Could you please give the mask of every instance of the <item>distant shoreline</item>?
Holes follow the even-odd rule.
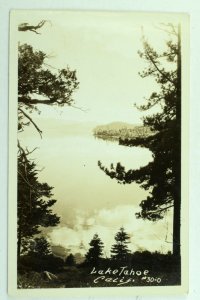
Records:
[[[102,125],[95,127],[93,131],[93,135],[97,138],[105,140],[116,141],[120,139],[130,139],[138,137],[146,137],[153,134],[153,132],[149,129],[151,128],[141,125],[137,125],[120,122],[115,122],[106,125]]]

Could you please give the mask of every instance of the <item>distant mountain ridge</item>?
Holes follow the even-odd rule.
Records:
[[[136,124],[132,124],[124,122],[119,122],[115,121],[117,122],[112,122],[107,124],[101,125],[96,126],[94,129],[94,131],[103,130],[115,130],[126,129],[124,128],[129,129],[133,129],[138,126],[142,126],[143,125]]]

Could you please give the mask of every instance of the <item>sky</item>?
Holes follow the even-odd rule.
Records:
[[[46,14],[47,13],[37,12],[28,17],[26,12],[21,12],[16,20],[18,23],[29,22],[31,19],[31,24],[38,24],[41,19],[49,20],[41,30],[41,35],[28,32],[18,32],[20,43],[29,43],[36,49],[42,50],[51,57],[46,62],[55,68],[62,68],[68,66],[72,69],[76,69],[78,79],[80,83],[79,89],[74,95],[74,99],[77,106],[83,108],[87,112],[78,111],[72,108],[63,109],[62,117],[58,111],[57,118],[66,118],[74,120],[103,123],[110,122],[111,117],[118,121],[124,121],[134,123],[141,122],[141,113],[134,107],[134,103],[142,103],[145,97],[148,97],[152,91],[152,88],[156,89],[157,87],[151,78],[142,79],[138,74],[146,65],[144,61],[138,56],[138,50],[142,50],[142,42],[141,38],[144,33],[150,43],[151,41],[156,49],[162,49],[167,35],[157,28],[159,21],[163,22],[166,17],[140,15],[113,13],[111,15],[106,13],[85,13],[73,12]],[[44,107],[41,118],[49,118],[51,114],[55,118],[55,109]]]
[[[56,227],[45,231],[52,245],[60,245],[67,248],[69,252],[84,254],[93,235],[97,232],[105,243],[105,256],[109,255],[109,250],[114,240],[113,236],[122,225],[129,234],[131,239],[131,251],[145,249],[164,252],[171,250],[172,230],[172,215],[171,211],[162,221],[155,223],[139,220],[134,217],[139,208],[139,204],[144,198],[147,193],[135,184],[124,187],[116,182],[110,180],[97,166],[98,158],[106,164],[120,161],[129,168],[137,168],[148,163],[152,158],[151,153],[145,149],[139,149],[135,150],[113,144],[106,145],[105,142],[97,142],[84,135],[80,136],[70,129],[75,124],[82,128],[91,128],[97,124],[105,124],[116,121],[139,124],[144,114],[134,107],[134,103],[143,104],[150,94],[158,89],[152,78],[142,79],[138,74],[148,65],[138,56],[138,50],[142,50],[142,33],[146,36],[149,42],[153,44],[155,48],[162,51],[169,35],[159,29],[160,23],[177,22],[176,15],[118,13],[66,12],[19,12],[15,17],[16,24],[24,23],[37,24],[42,20],[49,20],[40,30],[41,34],[36,34],[28,32],[18,32],[18,42],[31,44],[35,49],[43,51],[49,55],[48,64],[59,69],[69,66],[71,70],[76,70],[80,86],[73,96],[76,106],[82,109],[40,106],[41,114],[32,113],[34,120],[44,133],[42,141],[33,128],[27,128],[25,132],[19,136],[23,143],[30,147],[37,145],[39,149],[34,154],[40,167],[46,166],[39,176],[41,180],[46,181],[55,188],[55,197],[60,199],[55,206],[55,212],[61,215],[61,223]],[[160,109],[155,107],[151,114]]]

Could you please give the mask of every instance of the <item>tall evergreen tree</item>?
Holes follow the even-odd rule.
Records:
[[[137,137],[129,139],[120,140],[120,144],[131,147],[139,146],[148,148],[153,153],[153,160],[146,165],[137,170],[126,170],[119,162],[115,169],[113,166],[109,169],[105,167],[99,162],[100,168],[108,175],[112,178],[116,178],[121,183],[130,183],[135,182],[141,185],[142,188],[150,192],[146,199],[142,200],[140,204],[141,210],[136,217],[155,221],[161,219],[170,208],[173,208],[174,215],[173,220],[173,254],[180,257],[180,225],[181,197],[181,49],[180,26],[176,27],[171,24],[167,24],[171,38],[166,44],[166,51],[160,54],[153,49],[144,37],[143,40],[144,51],[138,53],[148,64],[147,69],[140,75],[144,78],[149,76],[154,78],[159,87],[159,92],[152,92],[146,104],[139,107],[140,111],[146,111],[157,105],[160,106],[160,111],[148,116],[143,119],[144,126],[148,126],[154,134],[144,137]]]
[[[34,247],[32,247],[32,252],[40,257],[51,255],[52,255],[52,252],[51,247],[48,241],[43,237],[36,237],[34,240]]]
[[[112,246],[111,251],[111,258],[113,259],[122,260],[126,259],[127,255],[131,252],[130,251],[128,248],[127,244],[130,243],[130,238],[126,232],[125,231],[123,227],[122,226],[115,236],[115,239],[116,243]]]
[[[42,51],[34,50],[31,45],[19,43],[18,52],[18,132],[24,131],[25,126],[32,124],[42,137],[42,131],[36,124],[31,116],[33,111],[40,112],[39,108],[41,104],[51,106],[56,105],[60,107],[66,106],[72,106],[74,102],[73,94],[79,85],[76,75],[76,70],[72,70],[68,67],[59,70],[48,64],[48,55]],[[35,163],[28,159],[28,155],[31,153],[27,148],[23,148],[18,141],[18,229],[18,258],[21,252],[28,244],[28,240],[41,231],[41,227],[54,226],[59,223],[59,217],[55,214],[53,214],[51,208],[57,200],[52,199],[52,188],[46,183],[40,183],[38,179],[38,173]],[[18,24],[18,31],[30,31],[39,34],[38,30],[42,28],[47,21],[43,20],[34,26],[27,23]]]
[[[93,238],[89,243],[90,247],[88,251],[85,256],[86,260],[87,263],[95,265],[98,264],[99,261],[103,254],[103,250],[104,246],[103,243],[99,237],[98,234],[95,234]]]
[[[52,188],[46,183],[40,183],[38,180],[38,171],[35,162],[28,160],[27,156],[21,151],[18,158],[18,216],[18,246],[17,253],[19,259],[23,245],[28,243],[26,242],[35,235],[41,232],[41,227],[56,226],[59,222],[59,217],[53,213],[51,208],[56,202],[56,200],[52,199]]]

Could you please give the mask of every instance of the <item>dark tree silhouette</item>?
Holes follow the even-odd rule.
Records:
[[[55,105],[62,107],[66,105],[73,106],[74,101],[73,94],[79,85],[77,79],[75,70],[70,70],[69,67],[58,70],[47,63],[48,55],[41,51],[35,51],[31,45],[23,44],[19,44],[18,51],[18,132],[24,131],[25,126],[33,125],[42,138],[42,131],[33,120],[30,114],[34,111],[40,112],[39,109],[42,105]],[[51,208],[57,200],[53,200],[52,188],[46,183],[40,183],[38,179],[38,171],[34,162],[27,158],[36,148],[30,151],[22,146],[18,140],[18,251],[18,259],[23,249],[27,250],[28,241],[42,230],[42,227],[55,226],[59,223],[59,217],[52,212]],[[34,26],[24,23],[18,26],[18,31],[31,31],[39,35],[38,30],[42,28],[47,21],[43,20]]]
[[[76,263],[75,258],[73,254],[69,254],[66,258],[65,260],[65,264],[68,266],[74,266]]]
[[[18,246],[17,250],[18,258],[20,257],[21,251],[24,244],[26,246],[28,240],[33,237],[37,234],[41,232],[41,227],[56,226],[59,222],[59,218],[56,214],[52,213],[51,207],[55,204],[56,200],[52,199],[52,188],[46,183],[40,183],[38,180],[38,172],[39,172],[36,168],[36,164],[32,161],[28,160],[27,154],[19,150],[18,165],[18,231]]]
[[[19,45],[18,68],[18,127],[19,131],[23,130],[24,126],[31,123],[41,135],[42,131],[38,127],[29,114],[34,110],[38,111],[38,105],[56,105],[61,107],[66,105],[73,106],[74,99],[71,97],[80,84],[77,79],[75,70],[71,71],[68,67],[65,69],[50,71],[46,63],[47,55],[41,51],[34,51],[33,47],[27,44]]]
[[[95,234],[93,238],[89,243],[90,247],[88,251],[85,256],[86,260],[86,264],[87,263],[95,265],[98,264],[99,261],[102,256],[104,247],[103,243],[99,237],[98,234]]]
[[[32,252],[37,255],[41,257],[44,256],[52,255],[52,251],[50,245],[47,240],[43,237],[38,237],[34,239],[34,245],[32,247]]]
[[[130,238],[126,232],[125,231],[123,227],[122,226],[115,236],[115,239],[116,243],[112,246],[111,251],[111,258],[114,259],[119,260],[123,260],[127,258],[127,256],[130,252],[130,250],[128,248],[127,244],[130,243]]]
[[[150,109],[156,105],[160,105],[160,112],[145,117],[143,121],[144,125],[149,127],[155,133],[150,136],[144,137],[137,137],[129,139],[120,140],[120,144],[131,147],[139,146],[148,148],[153,153],[153,160],[145,166],[137,170],[126,170],[119,162],[116,167],[109,169],[105,167],[99,162],[100,168],[109,176],[116,179],[121,183],[130,183],[135,182],[141,185],[145,190],[149,190],[149,195],[141,203],[141,212],[137,213],[137,217],[155,221],[161,219],[168,210],[173,207],[174,216],[173,223],[173,254],[180,257],[180,222],[181,200],[181,52],[180,27],[176,27],[171,24],[167,24],[171,35],[170,39],[166,44],[167,50],[160,54],[153,49],[143,36],[143,41],[144,51],[138,54],[149,64],[144,72],[140,74],[143,78],[152,76],[159,86],[159,92],[153,92],[147,100],[146,104],[139,107],[142,112]]]

